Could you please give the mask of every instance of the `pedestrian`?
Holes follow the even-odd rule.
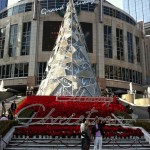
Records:
[[[83,134],[84,129],[85,127],[85,123],[86,119],[83,119],[83,121],[80,126],[81,138],[81,150],[83,150],[83,146],[85,142],[85,138]]]
[[[82,145],[81,149],[84,150],[89,150],[90,146],[90,140],[91,142],[90,133],[89,124],[89,120],[83,119],[83,124],[82,122],[80,127],[81,133]]]
[[[6,106],[5,105],[6,101],[4,99],[2,102],[2,116],[4,114],[5,116],[6,110]]]
[[[8,120],[13,120],[13,118],[14,118],[10,107],[8,110]]]
[[[150,117],[150,106],[148,106],[147,111],[149,115],[149,119]]]
[[[12,104],[11,105],[11,110],[14,117],[15,115],[15,111],[17,107],[15,100],[14,100]]]
[[[8,120],[8,119],[3,113],[0,120]]]
[[[102,139],[104,135],[103,127],[105,124],[106,123],[101,124],[98,117],[97,119],[96,117],[95,122],[95,124],[92,129],[92,132],[94,140],[94,150],[102,150]]]
[[[126,111],[128,114],[132,114],[133,112],[133,110],[129,104],[126,106]]]

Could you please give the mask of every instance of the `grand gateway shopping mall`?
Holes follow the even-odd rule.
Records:
[[[114,91],[119,88],[125,90],[129,89],[129,82],[132,82],[135,90],[139,93],[143,92],[144,88],[144,85],[149,84],[148,65],[149,58],[148,45],[149,43],[144,34],[142,22],[136,22],[130,15],[106,1],[91,0],[80,2],[74,0],[75,5],[78,17],[86,43],[88,54],[93,71],[100,86],[102,90],[107,88],[110,91]],[[25,91],[27,86],[36,88],[39,87],[41,81],[45,75],[45,71],[50,55],[53,55],[53,50],[64,15],[68,0],[24,0],[13,4],[0,11],[0,28],[1,36],[0,41],[2,44],[0,50],[0,79],[4,81],[5,87],[10,87],[18,90]]]

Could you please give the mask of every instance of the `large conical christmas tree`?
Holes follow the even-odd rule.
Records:
[[[95,75],[93,73],[91,66],[86,49],[87,49],[82,30],[80,24],[79,24],[76,12],[74,5],[73,0],[70,0],[67,5],[67,7],[63,22],[62,23],[54,48],[47,65],[46,71],[46,75],[45,79],[43,79],[40,85],[38,90],[37,95],[45,95],[66,96],[89,96],[93,97],[101,95],[99,87],[96,81]]]

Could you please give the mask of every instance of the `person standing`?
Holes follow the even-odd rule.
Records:
[[[85,123],[86,119],[83,119],[83,121],[80,126],[81,138],[81,150],[85,150],[83,148],[83,146],[85,142],[85,136],[83,134],[85,126]]]
[[[14,100],[12,104],[11,105],[11,110],[14,117],[15,115],[15,111],[17,107],[15,100]]]
[[[89,150],[90,146],[90,140],[91,142],[90,138],[91,140],[90,136],[89,121],[85,119],[83,119],[83,124],[82,122],[80,128],[81,134],[82,144],[81,149],[84,150]]]
[[[94,150],[102,150],[102,138],[104,135],[103,126],[106,124],[102,124],[99,122],[99,118],[96,118],[95,120],[95,124],[92,129],[92,133],[94,138]]]
[[[6,101],[4,99],[2,102],[2,116],[4,114],[5,116],[6,110],[6,106],[5,105]]]

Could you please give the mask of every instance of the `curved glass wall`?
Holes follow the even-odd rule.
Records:
[[[29,12],[27,11],[32,11],[32,4],[34,3],[28,3],[24,4],[18,5],[7,10],[0,13],[0,19],[10,16],[20,13]]]
[[[150,14],[149,16],[150,12],[150,0],[124,0],[123,2],[123,6],[124,10],[136,19],[136,21],[141,21],[141,20],[145,22],[146,24],[146,22],[150,22]]]
[[[133,19],[121,12],[112,8],[106,7],[108,6],[103,6],[103,12],[105,15],[109,15],[109,16],[117,18],[124,21],[133,25],[136,25],[136,23]]]
[[[107,79],[120,80],[124,81],[131,82],[138,84],[142,84],[142,73],[131,69],[117,66],[109,65],[105,65],[105,78]]]

